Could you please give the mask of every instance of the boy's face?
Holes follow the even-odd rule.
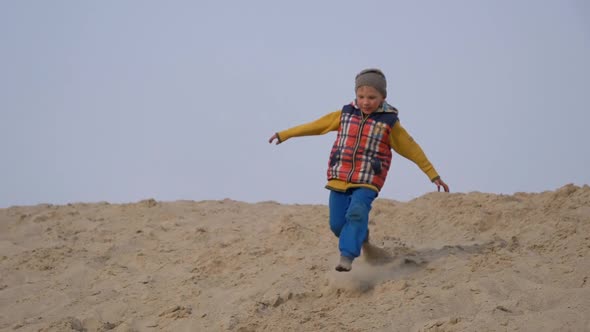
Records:
[[[365,114],[371,114],[377,110],[380,107],[384,100],[384,98],[379,91],[372,87],[368,86],[360,86],[356,91],[356,101],[357,105],[361,110]]]

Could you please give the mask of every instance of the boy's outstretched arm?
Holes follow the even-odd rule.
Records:
[[[401,125],[399,121],[397,121],[392,129],[390,137],[390,145],[397,153],[414,162],[429,178],[437,186],[438,192],[442,186],[445,192],[449,192],[449,187],[441,178],[426,156],[422,149]]]
[[[280,144],[290,138],[295,137],[318,135],[322,135],[332,131],[339,130],[341,111],[337,111],[328,114],[314,121],[285,130],[274,134],[269,138],[269,144],[276,140],[276,144]]]

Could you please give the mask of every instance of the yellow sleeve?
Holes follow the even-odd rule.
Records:
[[[322,135],[327,133],[331,131],[335,131],[339,129],[340,124],[341,110],[339,110],[328,114],[314,121],[304,124],[297,126],[291,128],[277,133],[277,137],[281,143],[291,138],[296,137],[316,135]]]
[[[415,163],[429,178],[432,181],[436,180],[439,176],[434,167],[430,162],[421,148],[401,125],[399,119],[392,129],[390,136],[390,146],[399,154]]]

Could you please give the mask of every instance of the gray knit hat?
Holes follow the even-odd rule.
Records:
[[[355,93],[359,87],[364,86],[369,86],[374,88],[382,94],[384,98],[387,96],[386,86],[387,88],[386,80],[385,76],[381,70],[375,68],[363,69],[356,77],[355,80]]]

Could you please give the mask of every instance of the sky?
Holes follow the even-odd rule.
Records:
[[[267,141],[274,132],[305,123],[337,110],[354,99],[354,77],[362,68],[379,67],[388,78],[388,102],[398,108],[400,121],[424,151],[452,192],[467,193],[475,191],[502,194],[554,190],[569,183],[590,185],[590,5],[586,0],[312,1],[130,1],[1,1],[0,7],[0,206],[97,202],[125,203],[150,198],[162,201],[231,199],[246,202],[273,201],[288,204],[327,204],[326,170],[335,132],[320,136],[295,138],[274,146]],[[407,201],[437,189],[413,162],[396,154],[380,198]]]

